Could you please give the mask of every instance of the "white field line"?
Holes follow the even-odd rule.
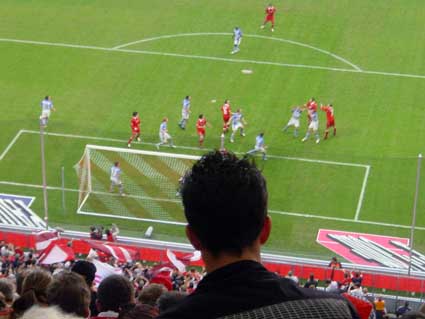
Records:
[[[406,229],[410,229],[412,225],[405,225],[386,223],[370,221],[362,220],[357,220],[345,218],[333,217],[325,216],[310,214],[299,213],[287,212],[272,210],[267,211],[272,214],[284,215],[298,217],[317,219],[325,220],[338,221],[352,223],[356,223],[363,224],[380,226],[398,228]],[[415,229],[420,230],[425,230],[425,227],[417,226],[416,225]]]
[[[117,49],[101,47],[72,44],[58,43],[38,41],[14,39],[0,38],[0,42],[7,42],[28,44],[48,46],[65,47],[83,49],[88,49],[101,51],[129,53],[149,55],[167,56],[193,59],[197,59],[221,61],[232,63],[247,63],[256,64],[271,65],[283,67],[296,68],[315,69],[331,71],[363,74],[376,75],[380,75],[390,77],[400,77],[421,79],[425,79],[425,75],[376,71],[361,70],[326,67],[309,65],[281,63],[254,60],[238,59],[224,58],[192,55],[150,51],[133,50]]]
[[[366,168],[366,169],[363,181],[360,195],[354,219],[356,221],[360,220],[359,219],[360,213],[364,199],[366,189],[369,175],[370,173],[370,167],[369,164]]]
[[[345,222],[352,223],[358,223],[362,224],[389,227],[396,228],[409,229],[412,227],[409,225],[403,225],[362,220],[356,220],[344,218],[333,217],[310,214],[288,212],[273,210],[268,210],[269,214],[283,215],[297,217],[325,220]],[[23,187],[42,189],[42,185],[29,184],[5,181],[0,181],[0,185],[16,186]],[[59,191],[64,190],[68,192],[79,192],[79,190],[67,188],[63,189],[61,187],[47,186],[48,190]],[[106,214],[98,214],[96,215],[117,218],[125,218],[117,216]],[[414,228],[417,230],[425,230],[425,227],[417,226]],[[167,223],[174,223],[172,222],[162,221],[160,222]],[[159,220],[148,220],[154,222]],[[112,196],[114,196],[109,193],[104,193]],[[184,223],[175,222],[180,224],[184,225]],[[89,213],[91,215],[95,214]]]
[[[3,159],[16,142],[19,138],[23,132],[23,130],[20,130],[7,146],[3,152],[1,153],[0,157],[0,161],[3,160]]]
[[[244,37],[249,38],[255,38],[264,39],[281,42],[287,43],[299,46],[313,50],[330,56],[350,66],[354,69],[358,71],[362,71],[360,67],[356,65],[344,58],[337,55],[333,53],[310,45],[296,41],[279,38],[269,36],[257,35],[244,34]],[[183,33],[171,35],[166,35],[148,38],[143,39],[123,44],[113,47],[113,49],[122,49],[122,48],[137,44],[142,43],[164,39],[174,38],[181,37],[206,36],[227,36],[231,37],[232,33],[215,33],[209,32],[207,33]]]

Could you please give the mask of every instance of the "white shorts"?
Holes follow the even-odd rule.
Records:
[[[49,118],[51,113],[51,110],[43,110],[41,115],[40,118]]]
[[[242,123],[238,123],[234,125],[232,123],[232,131],[237,131],[239,129],[243,128],[243,127]]]
[[[260,152],[265,153],[266,151],[267,150],[263,147],[255,147],[255,151],[258,152]]]
[[[310,129],[314,131],[317,131],[318,129],[319,122],[317,121],[311,121],[308,127],[308,129]]]
[[[182,111],[182,119],[188,120],[189,118],[189,112],[185,111]]]
[[[241,42],[242,38],[238,38],[240,39],[234,39],[234,44],[235,46],[239,46]]]
[[[167,143],[168,139],[172,138],[171,137],[167,132],[162,132],[159,134],[160,140],[163,143]]]
[[[116,178],[111,178],[110,181],[111,179],[111,184],[114,186],[118,186],[122,184],[121,180]]]
[[[295,128],[299,128],[300,124],[300,123],[299,119],[294,118],[292,117],[289,121],[287,125],[288,126],[294,126]]]

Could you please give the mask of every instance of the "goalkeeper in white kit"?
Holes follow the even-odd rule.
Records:
[[[121,180],[121,175],[122,171],[120,167],[120,163],[118,161],[114,163],[110,170],[110,179],[111,183],[109,192],[113,192],[114,188],[114,187],[118,187],[120,195],[123,196],[124,196],[123,188],[123,184]]]

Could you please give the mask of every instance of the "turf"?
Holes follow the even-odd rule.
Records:
[[[157,132],[162,116],[169,116],[171,132],[177,145],[197,147],[197,139],[194,124],[196,115],[203,112],[213,127],[207,131],[206,148],[218,148],[221,125],[220,105],[225,98],[231,99],[232,108],[242,107],[247,121],[246,136],[226,145],[231,151],[244,152],[252,148],[256,134],[263,130],[270,154],[277,156],[369,165],[370,173],[358,222],[354,221],[365,171],[364,167],[332,165],[275,158],[260,164],[268,181],[273,222],[273,234],[267,246],[268,251],[297,255],[328,257],[332,254],[315,243],[317,229],[324,228],[408,237],[409,231],[396,225],[410,225],[415,186],[416,156],[424,151],[425,129],[421,101],[425,100],[425,78],[421,77],[357,72],[350,64],[310,47],[322,49],[345,59],[365,71],[414,75],[425,75],[425,68],[422,59],[425,50],[423,24],[425,5],[422,1],[381,0],[369,1],[291,0],[275,4],[278,8],[276,31],[260,30],[265,3],[252,0],[114,1],[110,0],[72,1],[25,1],[3,0],[0,15],[0,38],[71,44],[108,48],[143,39],[190,33],[226,33],[219,35],[196,35],[166,38],[134,44],[117,51],[0,41],[0,100],[1,122],[0,149],[4,149],[20,129],[38,130],[39,102],[47,94],[52,95],[57,111],[52,116],[47,131],[52,132],[125,140],[129,137],[129,119],[134,109],[141,113],[143,141],[157,143]],[[316,145],[313,140],[303,143],[290,132],[283,133],[281,129],[289,119],[291,106],[303,103],[312,96],[322,103],[331,103],[335,106],[338,135]],[[64,166],[66,188],[77,189],[78,183],[73,166],[79,161],[87,143],[125,147],[125,142],[46,136],[47,175],[49,186],[61,186],[60,172]],[[38,134],[23,133],[0,163],[0,181],[40,185],[42,177]],[[78,193],[66,192],[64,210],[61,191],[53,190],[49,192],[50,223],[83,230],[93,223],[110,224],[114,219],[76,215]],[[33,206],[35,212],[43,214],[41,189],[0,184],[0,192],[37,196]],[[183,227],[157,224],[154,235],[160,239],[185,241]],[[192,115],[186,132],[177,128],[183,96],[192,95]],[[237,24],[245,33],[239,54],[231,56],[232,40],[229,34]],[[139,236],[149,223],[120,220],[119,224],[125,233]],[[425,230],[417,228],[414,247],[425,251]],[[417,225],[425,228],[425,202],[419,197]],[[335,218],[326,220],[309,217],[281,215],[288,212]],[[174,152],[199,155],[203,152],[178,148]],[[320,130],[323,134],[325,115],[320,112]],[[135,148],[154,150],[151,145],[135,145]],[[300,134],[305,133],[306,121],[303,117]],[[253,74],[242,74],[241,69],[251,69]],[[421,195],[425,186],[423,177],[420,184]],[[308,68],[304,66],[324,67],[329,69]],[[377,222],[381,224],[366,224],[361,221]]]

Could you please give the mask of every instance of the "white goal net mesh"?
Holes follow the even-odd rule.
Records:
[[[75,166],[79,181],[79,190],[78,209],[77,213],[109,217],[137,220],[143,220],[174,224],[184,224],[183,211],[178,192],[180,179],[199,157],[180,154],[163,153],[93,145],[87,145],[84,154],[81,159]],[[117,161],[120,169],[119,180],[123,187],[111,182],[111,169]]]

